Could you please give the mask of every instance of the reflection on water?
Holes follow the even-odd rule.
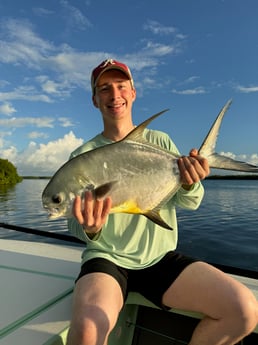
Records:
[[[195,211],[189,211],[178,209],[179,237],[178,249],[187,254],[195,256],[208,261],[234,266],[258,270],[258,180],[205,180],[204,184],[205,188],[205,197],[199,209]],[[67,233],[66,220],[62,219],[52,221],[48,220],[46,211],[41,206],[41,193],[49,180],[25,180],[8,190],[0,190],[0,222],[18,225],[40,230]],[[33,235],[29,235],[5,229],[0,229],[0,238],[34,239]],[[41,241],[48,241],[44,237]]]
[[[9,194],[13,192],[15,193],[15,186],[11,185],[12,186],[8,185],[1,185],[0,183],[0,203],[7,201],[8,201],[9,197]]]
[[[59,232],[67,232],[66,223],[66,219],[61,219],[53,221],[48,220],[47,212],[43,208],[41,202],[41,194],[48,181],[43,179],[33,179],[29,180],[25,179],[20,183],[15,185],[12,190],[8,191],[4,196],[0,195],[0,199],[5,198],[4,202],[1,202],[0,207],[0,222],[8,223],[39,230]],[[5,229],[1,231],[1,237],[30,240],[35,237],[32,235],[21,233],[14,231]],[[48,241],[52,242],[55,240],[48,240],[43,238],[42,241]]]

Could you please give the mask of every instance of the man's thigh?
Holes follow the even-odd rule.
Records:
[[[112,323],[116,320],[119,313],[123,305],[123,295],[119,284],[115,278],[110,275],[106,273],[98,272],[90,273],[80,278],[75,285],[73,301],[73,316],[84,318],[94,310],[98,310],[104,313]]]
[[[185,268],[174,282],[163,295],[163,303],[169,307],[193,311],[200,312],[213,318],[220,318],[221,315],[228,306],[233,307],[236,300],[243,300],[250,297],[251,292],[243,285],[223,272],[208,264],[203,262],[195,262]]]

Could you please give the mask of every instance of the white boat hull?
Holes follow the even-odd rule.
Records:
[[[80,247],[34,242],[18,241],[3,239],[0,243],[1,292],[0,341],[1,345],[64,345],[66,338],[70,320],[72,295],[75,279],[79,270],[82,248]],[[168,333],[161,329],[166,322],[175,317],[179,320],[183,316],[190,317],[196,322],[202,315],[174,309],[170,314],[161,310],[137,293],[130,293],[125,306],[121,313],[116,326],[109,339],[109,345],[120,345],[155,344],[155,337],[159,336],[159,345],[164,344],[174,338],[170,330],[174,328],[168,327]],[[258,300],[258,280],[245,277],[233,276],[246,285],[254,292]],[[180,328],[186,327],[186,319],[182,319]],[[258,340],[258,325],[255,331]],[[155,319],[153,324],[149,318]],[[145,315],[154,315],[149,317]]]

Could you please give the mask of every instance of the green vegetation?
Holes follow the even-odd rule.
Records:
[[[22,181],[22,177],[21,177],[18,175],[16,167],[10,162],[6,159],[0,159],[0,185],[14,185]]]

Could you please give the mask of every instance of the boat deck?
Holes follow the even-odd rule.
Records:
[[[4,239],[0,241],[1,296],[0,337],[0,345],[64,345],[70,320],[71,298],[75,278],[78,272],[82,248],[34,242],[18,241]],[[157,344],[161,345],[171,343],[172,335],[164,332],[160,335],[161,326],[168,322],[171,327],[171,322],[175,324],[181,317],[185,318],[184,325],[188,323],[195,324],[202,315],[179,310],[174,310],[168,313],[160,310],[138,293],[130,293],[123,311],[114,330],[111,335],[109,341],[109,345],[118,345]],[[258,298],[258,279],[234,276],[250,288]],[[162,341],[154,342],[157,336],[163,337]],[[258,344],[257,337],[255,342],[244,342],[244,344]],[[258,338],[258,324],[255,331]],[[178,344],[184,344],[180,340]]]

